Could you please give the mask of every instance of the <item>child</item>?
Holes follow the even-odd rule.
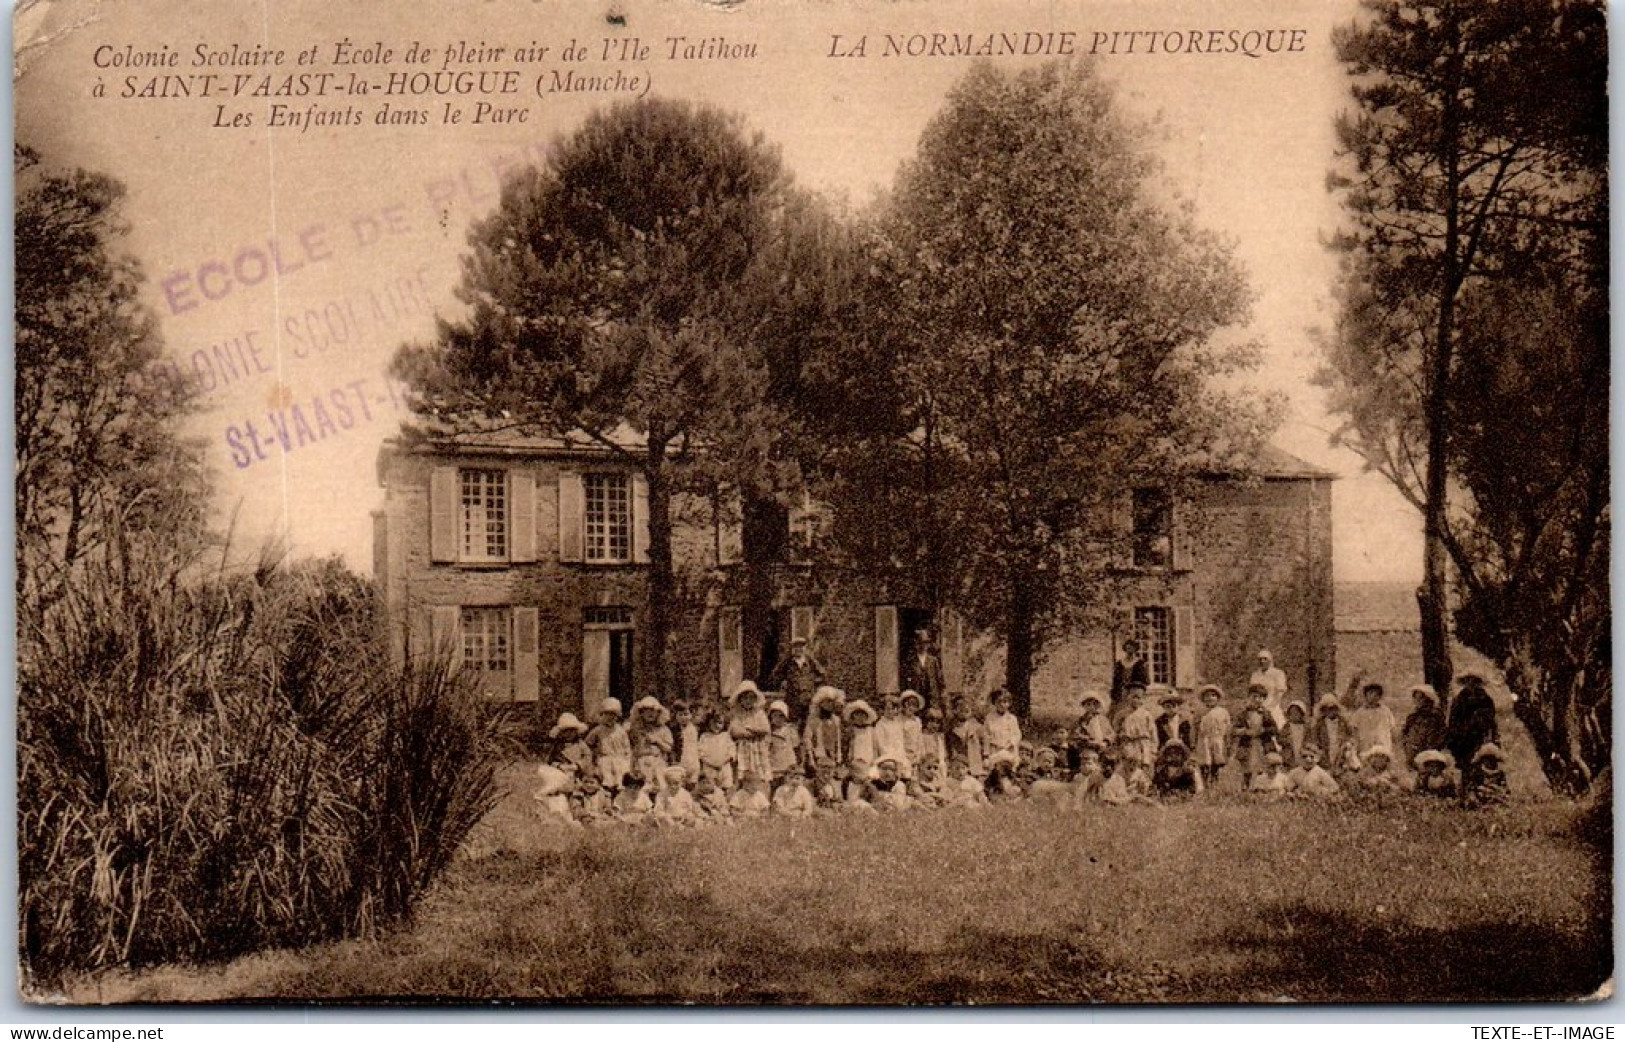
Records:
[[[656,824],[665,826],[694,824],[699,813],[693,795],[686,789],[687,772],[679,764],[665,768],[663,789],[654,800],[652,817]]]
[[[1202,790],[1201,776],[1189,762],[1189,750],[1184,742],[1176,738],[1168,741],[1159,752],[1151,786],[1158,797],[1188,797],[1198,795]]]
[[[1413,763],[1422,752],[1442,750],[1445,741],[1446,729],[1446,718],[1439,705],[1439,699],[1433,688],[1425,684],[1418,684],[1411,689],[1413,708],[1402,724],[1400,738],[1402,752],[1407,760]]]
[[[729,806],[734,817],[745,819],[759,817],[769,811],[770,803],[763,776],[754,770],[742,768],[740,772],[740,786],[729,799]]]
[[[1453,799],[1460,795],[1460,776],[1453,768],[1449,755],[1445,752],[1429,749],[1417,754],[1413,761],[1417,774],[1412,790],[1418,796]]]
[[[541,784],[534,794],[534,799],[540,804],[539,809],[545,821],[580,827],[573,814],[572,799],[576,790],[574,768],[542,765],[537,768]]]
[[[836,765],[828,762],[818,763],[815,769],[814,796],[819,810],[832,811],[838,808],[842,800],[841,783],[838,776],[840,768]]]
[[[733,738],[726,730],[727,722],[720,709],[713,709],[706,718],[706,732],[699,740],[700,777],[709,779],[726,794],[734,788],[736,747]]]
[[[879,794],[872,780],[872,765],[865,760],[854,759],[847,769],[845,789],[845,809],[852,811],[875,811]]]
[[[627,733],[632,747],[634,769],[645,781],[646,787],[652,790],[651,798],[665,791],[665,771],[673,742],[672,734],[667,722],[671,715],[653,696],[646,696],[634,704],[632,723]]]
[[[1287,704],[1285,713],[1286,721],[1281,734],[1281,741],[1283,758],[1289,767],[1296,767],[1301,757],[1303,748],[1310,742],[1307,704],[1297,700],[1293,700]]]
[[[935,759],[938,765],[939,777],[943,765],[947,762],[948,756],[946,738],[943,728],[943,713],[934,706],[923,711],[922,732],[919,739],[919,760]]]
[[[903,711],[901,697],[887,693],[882,699],[882,714],[873,731],[877,768],[881,760],[891,759],[897,762],[900,776],[906,779],[912,775],[908,751],[908,730]]]
[[[593,770],[593,753],[591,747],[584,741],[588,728],[574,714],[567,712],[561,714],[549,734],[555,743],[550,762],[559,767],[573,769],[578,778],[584,777]]]
[[[778,815],[792,817],[807,817],[813,814],[817,806],[815,798],[805,785],[805,777],[801,767],[793,765],[786,770],[783,782],[773,796],[771,803],[773,812]]]
[[[909,796],[922,806],[935,807],[943,805],[945,801],[941,773],[941,762],[935,752],[927,752],[917,767],[915,778],[909,787]]]
[[[754,774],[763,782],[772,775],[768,741],[772,730],[763,707],[761,694],[754,683],[748,680],[742,682],[732,697],[732,705],[728,725],[729,733],[735,743],[735,761],[741,781],[747,771]]]
[[[672,706],[674,720],[672,760],[683,768],[688,779],[697,779],[700,774],[699,737],[700,731],[691,706],[687,701],[678,701]]]
[[[963,757],[953,757],[948,764],[948,779],[943,792],[944,804],[951,806],[972,806],[985,804],[987,800],[981,784],[970,775],[968,762]]]
[[[800,766],[797,749],[798,743],[796,731],[789,719],[789,709],[783,701],[776,700],[769,705],[768,716],[770,729],[769,742],[769,761],[773,779],[776,783],[785,777],[789,770]]]
[[[632,770],[632,747],[628,733],[621,720],[622,708],[620,701],[612,697],[604,699],[600,706],[598,723],[587,735],[585,741],[593,752],[601,784],[613,792],[620,788],[626,775]]]
[[[1121,770],[1122,762],[1115,753],[1109,753],[1101,758],[1102,779],[1098,788],[1099,802],[1111,806],[1121,806],[1133,803],[1149,804],[1153,802],[1149,796],[1133,791]]]
[[[697,808],[698,816],[701,820],[718,821],[728,821],[730,816],[727,793],[720,789],[711,775],[703,773],[696,781],[693,794]]]
[[[1357,771],[1359,767],[1355,746],[1339,702],[1335,698],[1327,697],[1320,701],[1316,709],[1316,718],[1311,728],[1311,740],[1322,752],[1326,769],[1335,776]]]
[[[945,737],[949,758],[959,758],[965,761],[967,773],[979,778],[983,773],[984,745],[984,728],[982,722],[971,712],[967,698],[963,695],[955,695],[951,702],[951,713]]]
[[[1474,754],[1464,786],[1464,801],[1470,808],[1505,804],[1509,797],[1508,783],[1502,767],[1502,753],[1495,743],[1485,743]]]
[[[1020,762],[1021,731],[1019,721],[1011,711],[1012,697],[1009,691],[999,687],[991,695],[991,709],[983,722],[984,734],[984,766],[991,770],[998,763],[1003,762],[1013,766]]]
[[[1185,710],[1183,697],[1175,690],[1170,688],[1159,697],[1160,715],[1156,717],[1155,724],[1156,745],[1159,750],[1173,740],[1180,742],[1188,752],[1194,741],[1193,724]]]
[[[924,700],[916,691],[908,690],[902,693],[901,700],[903,714],[905,759],[909,765],[918,765],[923,751],[923,722],[920,715],[924,707]]]
[[[1356,782],[1361,792],[1380,794],[1396,792],[1402,788],[1401,782],[1393,771],[1392,754],[1387,747],[1379,745],[1367,750],[1362,758],[1362,769],[1356,777]]]
[[[901,776],[901,764],[895,757],[885,757],[876,764],[877,776],[872,788],[879,797],[875,802],[878,809],[896,811],[906,810],[912,808],[912,800],[908,797],[907,783]]]
[[[1351,715],[1349,723],[1354,735],[1356,751],[1363,763],[1368,752],[1377,747],[1392,751],[1395,734],[1395,721],[1392,711],[1383,704],[1384,692],[1382,685],[1377,683],[1366,683],[1362,689],[1363,705]]]
[[[577,819],[585,824],[601,824],[611,819],[613,812],[613,806],[610,794],[602,787],[598,773],[589,773],[579,779],[577,797],[574,810]]]
[[[615,817],[622,822],[631,825],[643,824],[654,807],[640,774],[630,773],[625,778],[619,792],[615,796],[613,802],[613,812]]]
[[[1001,802],[1021,798],[1025,794],[1016,776],[1016,762],[1001,755],[989,761],[990,769],[983,787],[985,794],[989,800]]]
[[[1080,808],[1088,804],[1100,802],[1103,777],[1100,752],[1091,747],[1087,747],[1080,751],[1079,767],[1072,784],[1074,796],[1074,806]]]
[[[1229,747],[1233,725],[1229,711],[1221,704],[1224,696],[1222,689],[1216,685],[1209,684],[1200,689],[1199,698],[1205,709],[1196,727],[1196,740],[1195,759],[1207,791],[1216,791],[1221,770],[1229,760]]]
[[[1081,715],[1075,728],[1076,736],[1082,745],[1092,748],[1098,753],[1107,749],[1115,742],[1116,736],[1109,720],[1104,712],[1104,696],[1098,692],[1086,692],[1081,702]]]
[[[876,747],[874,732],[875,714],[866,702],[860,699],[846,706],[844,716],[850,728],[847,741],[849,775],[855,774],[861,766],[862,776],[867,781],[868,769],[875,762]]]
[[[1297,764],[1287,773],[1285,787],[1288,794],[1300,798],[1331,798],[1340,795],[1341,791],[1336,781],[1320,762],[1320,750],[1314,744],[1305,744],[1300,751]]]
[[[843,762],[842,710],[846,696],[839,689],[825,685],[815,690],[808,717],[803,728],[803,754],[805,764],[816,773],[823,766],[839,767]]]
[[[1264,770],[1254,775],[1248,785],[1247,791],[1262,798],[1272,800],[1282,798],[1286,792],[1286,782],[1283,769],[1284,761],[1280,753],[1272,750],[1264,755],[1263,762]]]
[[[1145,690],[1135,684],[1127,689],[1128,711],[1124,716],[1119,731],[1119,750],[1121,758],[1131,761],[1148,774],[1154,764],[1157,746],[1157,733],[1156,720],[1150,707],[1145,704]]]
[[[1266,708],[1267,689],[1261,684],[1250,684],[1247,703],[1236,721],[1233,731],[1237,760],[1241,768],[1243,791],[1252,791],[1254,777],[1264,772],[1267,755],[1278,750],[1277,731],[1273,718]]]

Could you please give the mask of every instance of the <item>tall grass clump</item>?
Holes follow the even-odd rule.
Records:
[[[159,551],[125,551],[87,565],[48,605],[24,604],[20,612],[18,706],[20,944],[25,986],[48,987],[68,975],[113,966],[221,959],[254,949],[360,934],[402,919],[494,800],[495,720],[443,660],[394,664],[383,644],[374,588],[335,561],[283,564],[267,559],[249,573],[182,565]]]

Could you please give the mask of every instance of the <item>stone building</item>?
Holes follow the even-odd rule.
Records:
[[[646,622],[647,497],[632,438],[609,442],[480,434],[423,442],[387,441],[377,463],[386,504],[374,514],[374,563],[397,656],[440,647],[478,675],[492,700],[532,704],[544,715],[594,706],[606,694],[628,699],[648,692],[638,673]],[[1246,480],[1215,474],[1183,498],[1150,487],[1124,493],[1124,546],[1118,568],[1123,598],[1114,626],[1053,645],[1034,679],[1034,709],[1070,711],[1083,687],[1108,687],[1113,659],[1131,634],[1146,648],[1152,680],[1187,689],[1211,680],[1229,687],[1245,681],[1258,647],[1270,647],[1298,693],[1328,685],[1334,674],[1329,474],[1269,449]],[[762,681],[796,638],[806,638],[831,681],[857,696],[909,686],[921,634],[933,640],[947,688],[982,693],[1002,676],[1001,649],[970,634],[954,611],[932,612],[893,595],[884,577],[820,567],[811,552],[825,518],[814,504],[788,513],[790,554],[772,569],[772,606],[759,655],[746,654],[737,568],[740,536],[705,503],[674,503],[674,551],[682,606],[673,651],[683,695],[704,699],[730,689],[748,672]]]

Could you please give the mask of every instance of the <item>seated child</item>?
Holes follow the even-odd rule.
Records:
[[[666,768],[664,774],[665,788],[655,797],[652,817],[656,824],[667,826],[693,824],[698,820],[699,812],[694,797],[685,786],[688,774],[681,765],[673,765]]]
[[[1285,786],[1289,795],[1302,798],[1331,798],[1342,794],[1337,782],[1320,762],[1321,753],[1317,745],[1310,743],[1303,746],[1300,752],[1297,765],[1287,774]]]
[[[1388,793],[1400,791],[1402,787],[1400,780],[1393,770],[1392,755],[1388,747],[1379,745],[1366,750],[1362,757],[1362,767],[1355,779],[1355,783],[1363,793]]]
[[[1248,792],[1265,799],[1278,799],[1286,795],[1286,781],[1284,771],[1284,759],[1280,753],[1272,750],[1264,755],[1264,770],[1253,776]]]
[[[1104,781],[1100,752],[1091,747],[1085,747],[1079,753],[1079,767],[1072,783],[1074,806],[1080,808],[1087,804],[1100,802],[1102,785]]]
[[[766,789],[766,781],[755,771],[741,771],[739,788],[733,793],[729,800],[730,809],[736,818],[751,818],[758,817],[768,812],[771,805]]]
[[[1100,803],[1112,806],[1121,806],[1133,803],[1148,804],[1154,803],[1150,797],[1132,789],[1122,770],[1124,763],[1117,755],[1111,754],[1101,758],[1101,782],[1098,790]],[[1129,761],[1131,767],[1135,762]]]
[[[772,800],[772,809],[775,814],[790,817],[807,817],[812,815],[816,809],[816,801],[813,795],[806,787],[804,774],[799,766],[793,766],[786,771],[782,784],[774,794]]]
[[[962,757],[953,757],[948,764],[948,779],[943,791],[944,801],[949,806],[973,806],[985,804],[987,800],[982,784],[974,777],[970,775],[968,761]]]
[[[1428,797],[1454,799],[1460,796],[1460,777],[1453,767],[1448,753],[1429,749],[1416,754],[1414,765],[1417,773],[1412,788],[1415,795]]]
[[[842,769],[827,761],[818,763],[815,769],[813,792],[818,807],[822,810],[834,810],[838,808],[843,799],[842,788],[838,773]]]
[[[613,801],[613,812],[616,819],[626,824],[637,825],[645,822],[653,808],[653,804],[643,780],[639,774],[633,772],[625,776],[621,787]]]
[[[849,764],[846,772],[844,808],[849,811],[872,812],[876,810],[876,805],[879,795],[871,776],[873,770],[870,764],[862,760],[855,760]]]
[[[578,791],[574,810],[577,820],[585,824],[600,824],[608,822],[613,816],[612,798],[609,792],[602,787],[598,775],[594,772],[581,777],[578,782]]]
[[[711,775],[702,773],[695,784],[693,793],[697,808],[697,815],[700,820],[717,821],[729,821],[731,816],[727,793],[720,789]]]
[[[723,792],[730,792],[734,787],[735,741],[727,731],[728,719],[719,709],[713,709],[707,716],[705,724],[706,732],[699,738],[699,753],[701,777],[709,778]]]
[[[1507,779],[1502,767],[1502,755],[1498,746],[1493,743],[1485,743],[1475,753],[1464,783],[1464,799],[1468,806],[1477,807],[1506,804],[1509,796]]]
[[[913,802],[908,795],[906,782],[901,778],[901,763],[895,757],[885,757],[876,764],[877,776],[873,786],[878,798],[874,801],[878,809],[897,811],[911,809]]]
[[[1116,736],[1109,719],[1103,710],[1105,698],[1100,692],[1086,692],[1081,704],[1082,713],[1074,729],[1078,742],[1094,749],[1098,752],[1103,752],[1115,743]]]
[[[1160,751],[1152,779],[1153,790],[1158,797],[1188,797],[1196,795],[1202,791],[1202,782],[1199,774],[1189,760],[1189,751],[1184,742],[1178,739],[1167,741]]]
[[[919,739],[919,753],[917,760],[922,761],[927,758],[934,758],[938,765],[938,778],[940,782],[942,768],[948,758],[947,745],[943,717],[939,709],[933,707],[923,711],[922,732]]]
[[[1233,728],[1233,748],[1241,769],[1244,791],[1252,791],[1252,781],[1255,776],[1265,772],[1267,754],[1278,751],[1278,731],[1272,715],[1266,706],[1269,690],[1261,682],[1249,685],[1246,705],[1238,715]]]
[[[940,761],[934,752],[928,752],[918,765],[915,776],[908,789],[909,796],[922,806],[934,807],[943,805],[944,801]]]
[[[1053,748],[1045,747],[1036,751],[1034,758],[1034,776],[1025,786],[1028,797],[1034,799],[1047,799],[1060,804],[1070,802],[1073,795],[1072,788],[1065,779],[1060,757]]]
[[[984,791],[989,801],[998,802],[1017,799],[1024,795],[1024,791],[1016,775],[1016,763],[1002,756],[989,760],[990,769],[984,784]]]
[[[549,765],[540,765],[537,772],[541,782],[533,797],[539,804],[539,809],[545,821],[579,826],[573,815],[572,798],[576,790],[574,768]]]

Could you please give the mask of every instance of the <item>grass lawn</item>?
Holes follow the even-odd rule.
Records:
[[[71,992],[72,1001],[200,1001],[449,997],[466,1001],[777,1003],[973,1002],[977,1003],[1549,1000],[1590,994],[1612,973],[1611,903],[1606,860],[1577,838],[1573,805],[1540,799],[1479,813],[1400,802],[1387,809],[1232,802],[1064,811],[1033,804],[793,823],[781,820],[680,831],[610,828],[581,831],[541,823],[531,810],[529,769],[516,765],[508,777],[515,792],[489,817],[411,927],[383,938],[252,956],[218,968],[166,968],[84,982]]]

